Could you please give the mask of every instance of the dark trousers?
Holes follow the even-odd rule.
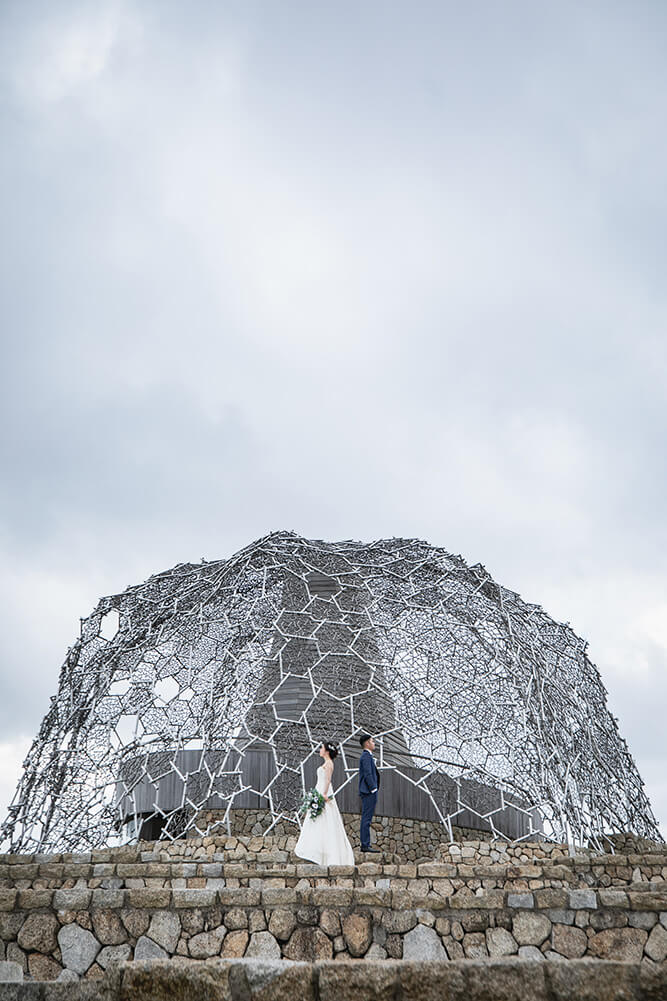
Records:
[[[361,847],[366,848],[370,847],[370,827],[371,823],[377,803],[378,792],[361,796],[362,806],[360,832]]]

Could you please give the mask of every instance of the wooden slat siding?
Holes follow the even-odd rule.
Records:
[[[307,576],[307,585],[311,595],[322,597],[329,599],[340,590],[340,586],[335,579],[317,571],[312,571]]]
[[[278,619],[270,657],[264,664],[253,707],[249,714],[249,728],[255,736],[266,739],[275,727],[263,704],[267,702],[276,708],[269,713],[283,719],[298,722],[313,698],[313,689],[307,677],[311,671],[317,686],[325,679],[319,676],[328,671],[331,690],[341,695],[341,686],[349,686],[348,691],[360,693],[355,697],[355,723],[373,732],[394,731],[386,746],[409,758],[409,750],[397,724],[394,704],[387,691],[386,668],[372,629],[366,631],[364,657],[360,657],[350,646],[340,651],[334,642],[329,648],[319,627],[326,623],[343,630],[348,629],[352,641],[356,627],[351,627],[346,620],[347,612],[362,615],[370,628],[371,622],[367,615],[368,594],[361,579],[351,576],[348,565],[341,563],[340,572],[345,574],[343,584],[331,574],[313,570],[307,575],[306,586],[295,577],[285,577],[281,601],[283,610]],[[312,732],[314,723],[319,730],[316,739],[337,741],[352,731],[352,720],[350,702],[334,702],[323,692],[307,710]],[[279,732],[273,740],[279,761],[290,761],[292,749]],[[298,625],[298,636],[293,633],[295,620]],[[334,596],[345,612],[331,600]],[[246,742],[242,736],[238,744],[243,747]]]
[[[438,821],[439,817],[428,795],[394,769],[381,769],[381,787],[376,811],[379,815]],[[173,771],[154,782],[144,777],[134,791],[137,813],[152,814],[157,804],[166,813],[180,806],[183,798],[183,780]],[[240,761],[243,783],[257,789],[266,788],[274,774],[275,766],[272,752],[267,749],[248,749]],[[461,779],[461,798],[481,814],[500,804],[500,793],[496,789],[468,779]],[[351,780],[341,787],[344,777],[340,762],[334,778],[336,801],[341,812],[355,813],[361,811],[356,772],[352,771]],[[510,805],[495,815],[495,828],[508,838],[515,839],[524,836],[529,830],[527,818]],[[176,764],[184,774],[198,770],[203,755],[208,758],[211,752],[188,750],[175,754]],[[255,793],[245,792],[236,797],[233,809],[266,809],[269,801]],[[454,820],[455,825],[482,831],[491,830],[488,823],[469,810],[463,810]],[[456,806],[456,784],[452,778],[440,775],[439,780],[446,790],[444,813],[454,812]],[[306,786],[315,785],[317,768],[322,760],[314,754],[305,767]],[[202,809],[225,810],[226,803],[217,795],[208,799]],[[415,781],[427,774],[423,769],[405,766],[400,771]],[[120,796],[124,816],[129,817],[134,811],[131,797]]]

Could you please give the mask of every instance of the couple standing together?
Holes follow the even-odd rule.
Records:
[[[332,792],[331,784],[337,748],[334,744],[325,742],[320,746],[319,753],[324,760],[317,770],[317,791],[325,798],[325,805],[321,814],[314,819],[307,813],[295,849],[295,855],[324,866],[354,864],[354,853],[346,834],[340,813]],[[372,755],[375,745],[372,735],[363,734],[359,737],[362,750],[359,765],[359,793],[362,803],[360,832],[361,850],[365,852],[378,852],[370,844],[370,826],[376,806],[380,781],[380,775]]]

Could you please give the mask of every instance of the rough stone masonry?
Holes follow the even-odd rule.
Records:
[[[138,970],[140,961],[171,961],[163,969],[172,970],[211,959],[322,964],[364,960],[363,968],[395,985],[377,995],[390,997],[401,976],[394,961],[459,968],[455,961],[500,962],[498,978],[530,961],[549,969],[583,960],[623,961],[638,968],[629,998],[639,997],[642,971],[652,970],[660,983],[667,970],[667,853],[662,845],[633,842],[614,855],[588,852],[573,855],[565,845],[470,842],[442,845],[435,860],[417,862],[359,861],[355,866],[323,868],[295,861],[288,838],[208,838],[169,843],[147,843],[74,855],[0,856],[0,977],[3,995],[31,982],[98,983],[99,990],[114,991],[113,970]],[[524,974],[511,973],[517,984]]]

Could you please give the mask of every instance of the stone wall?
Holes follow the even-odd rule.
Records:
[[[67,984],[5,984],[0,990],[3,1001],[164,1001],[165,997],[173,1001],[362,1001],[399,999],[406,1001],[528,1001],[653,1001],[667,997],[667,970],[663,967],[589,960],[564,963],[542,963],[507,959],[503,960],[436,962],[387,961],[298,963],[264,960],[213,960],[185,963],[176,961],[126,962],[110,968],[100,980]]]
[[[373,845],[390,854],[399,854],[404,861],[434,858],[444,838],[448,837],[448,831],[441,823],[425,820],[379,815],[375,815],[372,826]],[[246,809],[230,810],[229,831],[231,835],[243,837],[261,837],[273,820],[269,811]],[[215,833],[216,822],[222,835],[228,831],[223,813],[207,809],[199,815],[197,821],[198,825]],[[354,849],[360,848],[360,813],[343,813],[342,817],[348,837]],[[451,829],[456,843],[473,839],[491,839],[490,833],[460,827]],[[271,830],[271,837],[292,837],[295,844],[298,833],[297,824],[284,820],[277,823]]]
[[[269,886],[265,888],[93,890],[84,889],[1,891],[0,931],[5,959],[36,980],[99,978],[110,963],[130,959],[185,957],[201,959],[217,956],[317,961],[335,958],[410,959],[417,960],[497,957],[515,955],[536,960],[590,957],[638,962],[645,957],[662,964],[667,957],[667,895],[666,891],[551,890],[517,893],[489,890],[479,895],[459,892],[443,897],[432,885],[448,878],[436,870],[429,876],[418,873],[410,890],[365,887],[317,886],[300,889]]]
[[[75,855],[0,856],[0,960],[34,980],[100,979],[111,964],[129,960],[178,957],[201,960],[213,957],[306,960],[453,960],[514,956],[541,961],[588,957],[663,965],[667,957],[667,855],[662,845],[640,854],[572,854],[566,845],[488,843],[479,841],[440,847],[441,860],[427,863],[358,861],[356,866],[323,868],[295,860],[286,835],[274,838],[210,838],[116,848]]]

